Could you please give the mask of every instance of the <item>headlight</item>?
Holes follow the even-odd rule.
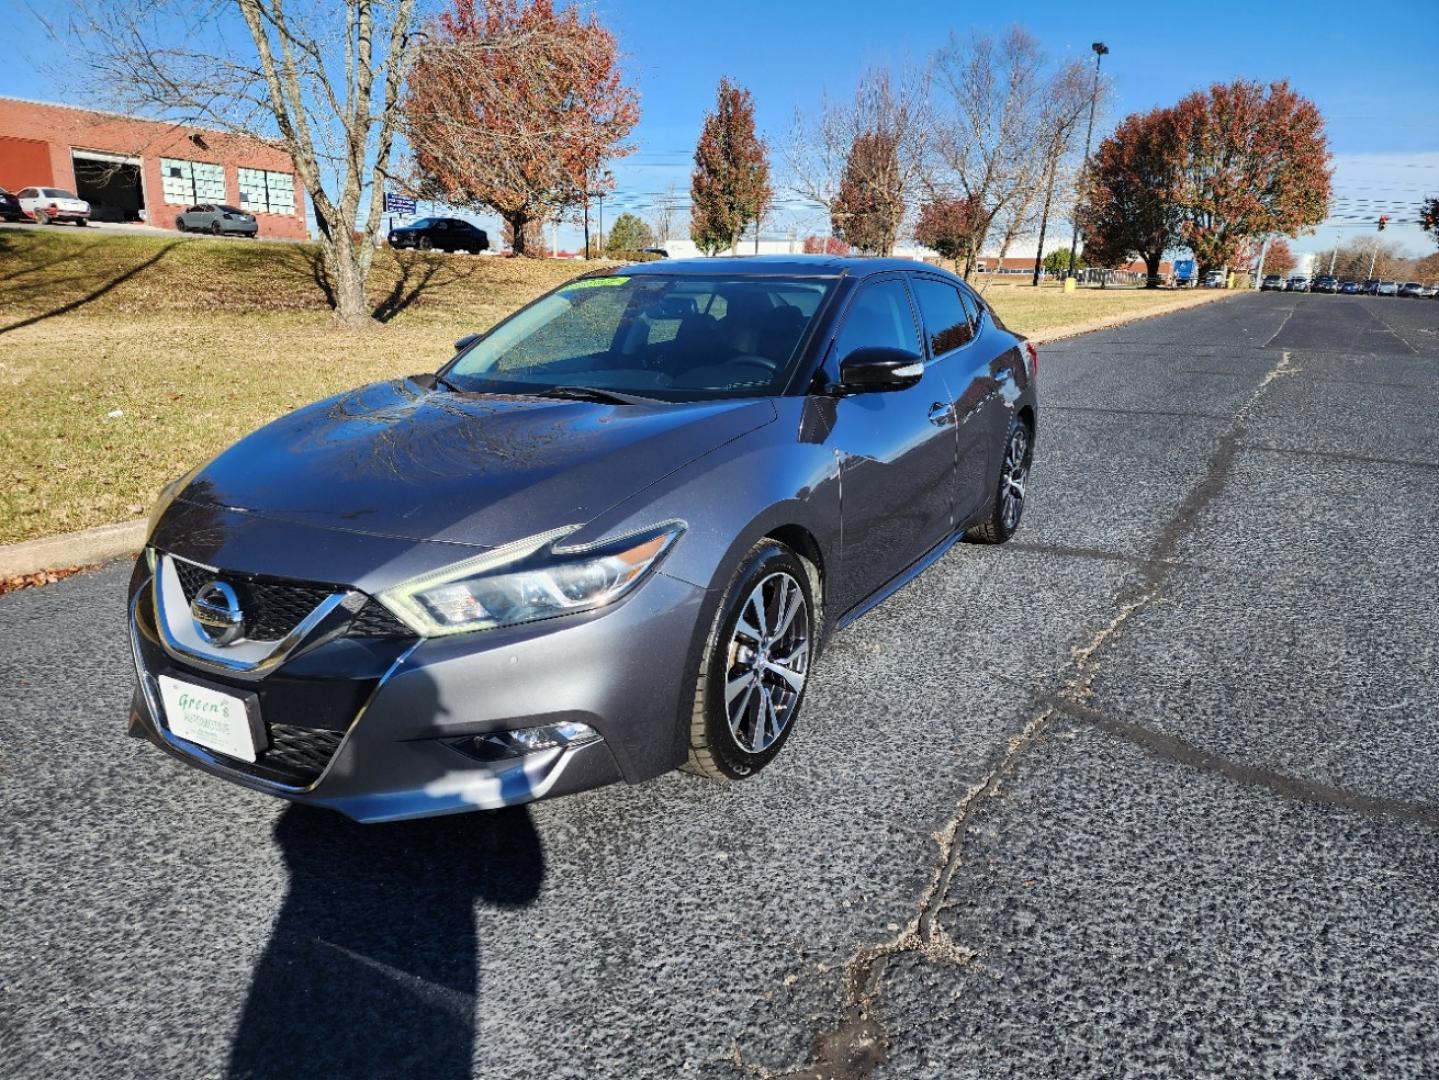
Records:
[[[661,559],[684,529],[681,523],[669,522],[636,534],[584,548],[566,550],[557,544],[572,528],[545,534],[398,585],[378,595],[378,599],[412,629],[423,636],[440,636],[527,622],[600,607],[616,600],[638,584]]]

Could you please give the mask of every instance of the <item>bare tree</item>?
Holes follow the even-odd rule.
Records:
[[[1001,230],[1001,258],[1014,238],[1031,227],[1034,210],[1049,177],[1049,168],[1067,148],[1057,136],[1073,109],[1074,74],[1067,67],[1048,77],[1045,57],[1036,40],[1024,29],[1014,26],[999,39],[976,35],[965,41],[953,37],[935,58],[935,78],[941,100],[934,128],[928,182],[937,193],[961,194],[977,201],[976,228],[981,231],[970,248],[977,256],[995,227]]]
[[[678,186],[671,182],[663,194],[656,199],[651,216],[651,225],[658,245],[663,248],[667,245],[671,237],[677,235],[677,229],[680,225],[679,218],[683,211]]]
[[[900,204],[893,231],[876,249],[888,253],[915,203],[925,169],[929,73],[923,69],[905,68],[896,73],[880,68],[864,72],[850,101],[823,99],[813,118],[797,112],[785,153],[792,193],[823,208],[830,219],[832,232],[843,231],[849,213],[845,182],[847,171],[854,191],[853,160],[856,146],[883,145],[885,154],[863,154],[868,162],[862,187],[886,194],[880,202]]]
[[[372,323],[366,285],[380,226],[406,75],[425,36],[411,32],[418,0],[338,0],[334,3],[268,0],[77,0],[68,27],[51,32],[73,44],[74,67],[87,71],[91,92],[120,110],[271,139],[288,151],[312,207],[323,268],[330,281],[336,319],[352,327]],[[483,53],[504,43],[480,42],[453,62],[483,63]]]

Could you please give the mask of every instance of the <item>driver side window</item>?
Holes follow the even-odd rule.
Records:
[[[922,356],[922,350],[907,291],[902,281],[892,278],[864,285],[849,307],[844,323],[836,339],[832,357],[836,365],[852,352],[863,347],[884,347],[902,349]]]

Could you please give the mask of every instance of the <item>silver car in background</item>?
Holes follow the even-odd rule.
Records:
[[[182,232],[207,232],[213,235],[237,234],[254,238],[258,233],[258,224],[254,216],[238,208],[222,204],[199,204],[190,207],[176,218],[176,228]]]

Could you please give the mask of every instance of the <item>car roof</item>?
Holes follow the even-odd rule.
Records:
[[[949,271],[935,265],[912,259],[856,256],[810,255],[751,255],[665,259],[632,265],[625,268],[627,274],[679,274],[814,277],[865,277],[882,272],[900,270],[937,272],[950,277]]]

